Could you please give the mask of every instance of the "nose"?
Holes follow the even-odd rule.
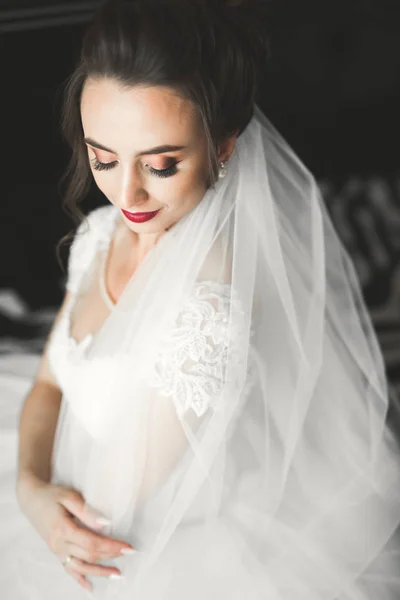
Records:
[[[140,173],[132,169],[123,176],[120,190],[118,196],[118,204],[119,208],[130,211],[134,210],[138,211],[140,207],[145,206],[149,198],[149,194],[144,187],[144,180]]]

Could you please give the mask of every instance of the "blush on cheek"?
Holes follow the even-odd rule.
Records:
[[[206,191],[206,182],[200,178],[196,178],[186,182],[184,186],[180,187],[177,191],[177,197],[182,199],[185,204],[187,203],[191,205],[194,205],[202,199]]]

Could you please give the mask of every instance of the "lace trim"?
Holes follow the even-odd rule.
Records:
[[[112,205],[108,206],[103,206],[93,210],[79,226],[73,242],[71,246],[68,264],[68,277],[66,287],[74,294],[78,293],[81,281],[84,274],[88,270],[96,252],[100,249],[107,252],[119,213],[117,209]]]
[[[176,326],[160,346],[153,372],[150,376],[150,384],[158,389],[163,396],[173,398],[179,418],[191,407],[199,418],[210,408],[214,410],[221,408],[216,402],[226,382],[225,377],[229,340],[229,317],[231,297],[231,285],[212,282],[201,282],[196,284],[193,295],[189,296],[178,318]],[[234,350],[240,374],[244,363],[242,350],[247,342],[245,338],[241,320],[232,333],[232,338],[235,343]],[[235,310],[243,314],[237,299],[234,296]],[[236,388],[240,382],[232,382]]]

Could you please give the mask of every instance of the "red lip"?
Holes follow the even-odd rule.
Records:
[[[127,219],[133,222],[138,223],[144,222],[149,220],[155,217],[158,213],[160,209],[156,211],[143,213],[138,212],[136,213],[132,213],[121,209],[121,211],[125,216]]]

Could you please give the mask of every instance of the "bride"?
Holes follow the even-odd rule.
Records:
[[[388,392],[380,350],[350,261],[330,223],[314,179],[257,105],[259,78],[268,49],[264,3],[215,0],[108,0],[98,11],[84,38],[80,62],[66,84],[62,128],[72,150],[66,203],[72,213],[86,194],[91,175],[109,203],[82,219],[70,250],[65,296],[39,364],[24,364],[11,377],[4,365],[0,377],[2,410],[1,517],[1,590],[7,600],[104,598],[152,600],[264,600],[395,600],[400,595],[400,471],[398,439],[388,422]]]

